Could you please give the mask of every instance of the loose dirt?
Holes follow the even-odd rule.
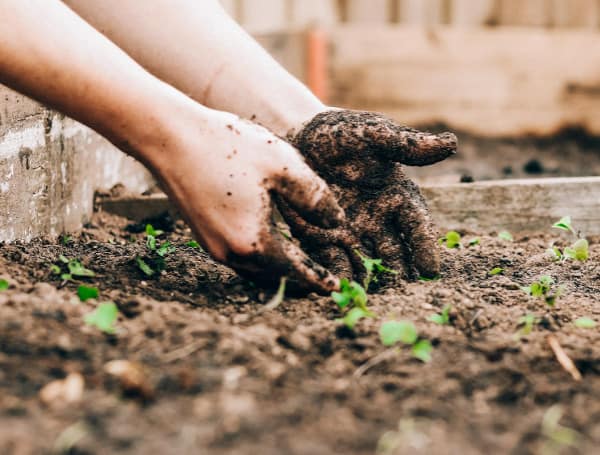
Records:
[[[163,237],[178,247],[167,259],[165,273],[149,279],[135,266],[135,256],[145,251],[144,235],[123,219],[98,214],[82,233],[65,242],[40,240],[27,244],[5,244],[0,249],[0,271],[12,286],[0,294],[0,454],[44,454],[56,449],[83,454],[141,453],[274,454],[371,454],[386,440],[391,453],[460,454],[541,453],[549,438],[540,431],[544,414],[556,404],[565,412],[560,424],[580,432],[579,447],[562,453],[594,453],[600,443],[600,330],[576,328],[572,321],[585,315],[600,321],[600,239],[593,239],[590,261],[553,263],[543,253],[559,232],[516,237],[514,244],[483,234],[480,246],[442,251],[442,280],[410,283],[400,280],[369,298],[374,311],[382,317],[414,321],[421,335],[434,344],[433,359],[428,365],[411,358],[407,349],[398,349],[359,378],[352,376],[361,365],[385,351],[377,335],[380,320],[361,321],[353,334],[335,321],[341,314],[329,297],[286,298],[276,310],[261,311],[272,294],[255,288],[196,249],[186,246],[190,233],[181,223]],[[85,282],[100,287],[100,299],[80,303],[76,295],[77,283],[63,283],[48,271],[60,254],[79,259],[98,274]],[[71,373],[80,373],[86,383],[80,401],[41,403],[40,388]],[[526,295],[520,288],[547,273],[567,287],[555,310]],[[84,324],[83,316],[107,299],[116,302],[120,311],[116,335],[106,335]],[[145,389],[124,391],[121,384],[104,370],[107,362],[122,359],[139,364]],[[578,383],[559,365],[547,341],[549,334],[555,336],[584,377]],[[528,313],[536,313],[541,321],[531,334],[517,341],[518,319]],[[451,326],[439,326],[427,321],[427,317],[451,303]],[[494,267],[504,267],[504,275],[490,277],[486,273]]]

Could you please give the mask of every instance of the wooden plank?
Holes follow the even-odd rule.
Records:
[[[551,226],[562,216],[570,215],[578,229],[586,236],[600,236],[600,176],[587,178],[560,178],[533,180],[515,180],[482,182],[467,184],[428,186],[422,188],[436,224],[444,229],[466,229],[481,233],[505,230],[515,233],[522,233],[536,231],[549,231]]]
[[[560,27],[581,27],[594,28],[599,25],[600,9],[600,3],[596,0],[552,0],[553,12],[553,25]]]
[[[452,0],[451,5],[450,18],[451,16],[450,24],[457,26],[495,25],[498,21],[498,4],[496,0],[479,0],[475,2],[472,0]]]
[[[347,0],[346,5],[347,22],[354,24],[387,24],[390,20],[390,5],[388,0]]]
[[[416,25],[437,25],[443,23],[443,11],[444,0],[397,0],[398,7],[399,22],[403,24]]]
[[[336,0],[292,0],[290,7],[290,26],[297,28],[305,28],[325,26],[331,26],[339,23],[341,19]]]
[[[552,0],[500,0],[499,21],[499,25],[537,26],[549,26],[552,22]]]
[[[480,233],[508,230],[513,233],[525,233],[535,231],[547,231],[561,216],[570,215],[578,229],[586,236],[600,236],[600,177],[582,177],[578,178],[529,179],[480,182],[470,184],[434,185],[425,185],[421,187],[435,222],[441,229],[469,230]],[[165,195],[144,196],[101,200],[100,205],[102,210],[138,221],[157,216],[168,211],[175,215]]]
[[[383,111],[396,117],[404,123],[417,124],[442,122],[452,127],[487,136],[534,134],[551,134],[568,125],[577,125],[588,129],[591,133],[600,134],[600,34],[589,31],[500,28],[472,28],[442,27],[427,31],[408,27],[379,27],[367,33],[359,33],[348,25],[331,31],[332,54],[331,61],[332,75],[331,88],[332,102],[348,107]]]
[[[268,0],[240,0],[240,22],[246,29],[252,33],[257,33],[276,32],[286,30],[289,24],[288,19],[288,15],[287,2],[282,0],[278,1]]]

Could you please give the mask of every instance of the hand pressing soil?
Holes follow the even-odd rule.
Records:
[[[343,110],[333,110],[316,115],[298,134],[290,133],[287,138],[305,157],[312,168],[330,185],[346,214],[346,221],[342,226],[328,230],[317,227],[305,221],[294,210],[282,203],[282,214],[303,247],[314,260],[341,277],[361,278],[365,270],[356,251],[373,258],[381,258],[385,265],[399,271],[404,278],[413,279],[418,276],[433,277],[440,273],[440,261],[437,243],[438,236],[429,215],[427,205],[417,186],[405,176],[401,164],[420,166],[434,164],[456,153],[457,139],[453,133],[435,135],[400,126],[390,119],[378,113]]]

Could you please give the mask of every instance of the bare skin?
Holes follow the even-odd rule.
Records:
[[[0,0],[0,82],[47,104],[92,127],[122,149],[147,165],[176,203],[200,241],[216,259],[227,262],[242,273],[253,276],[258,272],[274,281],[285,274],[304,288],[328,292],[338,286],[337,279],[312,261],[277,229],[271,218],[273,209],[272,195],[277,195],[313,220],[324,226],[337,225],[344,216],[326,184],[306,164],[294,148],[265,129],[227,113],[208,109],[147,72],[120,49],[57,0]]]
[[[136,0],[65,0],[69,5],[151,71],[201,103],[253,119],[298,147],[314,169],[329,183],[333,185],[344,206],[351,214],[344,226],[332,231],[326,231],[306,222],[292,211],[283,210],[295,234],[317,262],[321,261],[339,275],[358,277],[362,270],[355,249],[373,257],[381,257],[389,265],[403,271],[406,277],[438,275],[439,257],[436,242],[436,232],[430,220],[426,205],[418,189],[402,172],[400,163],[418,166],[432,164],[456,152],[456,137],[452,135],[436,137],[403,128],[384,117],[370,113],[352,113],[326,114],[333,109],[326,106],[281,67],[225,13],[217,0],[147,0],[143,12]],[[365,175],[369,169],[376,177]]]

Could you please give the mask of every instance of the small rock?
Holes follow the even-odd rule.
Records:
[[[57,406],[75,403],[81,401],[84,389],[84,379],[79,373],[70,373],[65,379],[52,381],[46,385],[40,390],[39,395],[41,401],[48,406]]]
[[[151,399],[155,392],[149,383],[141,365],[125,360],[114,360],[105,364],[104,371],[118,379],[121,387],[125,393],[137,395],[144,399]]]

